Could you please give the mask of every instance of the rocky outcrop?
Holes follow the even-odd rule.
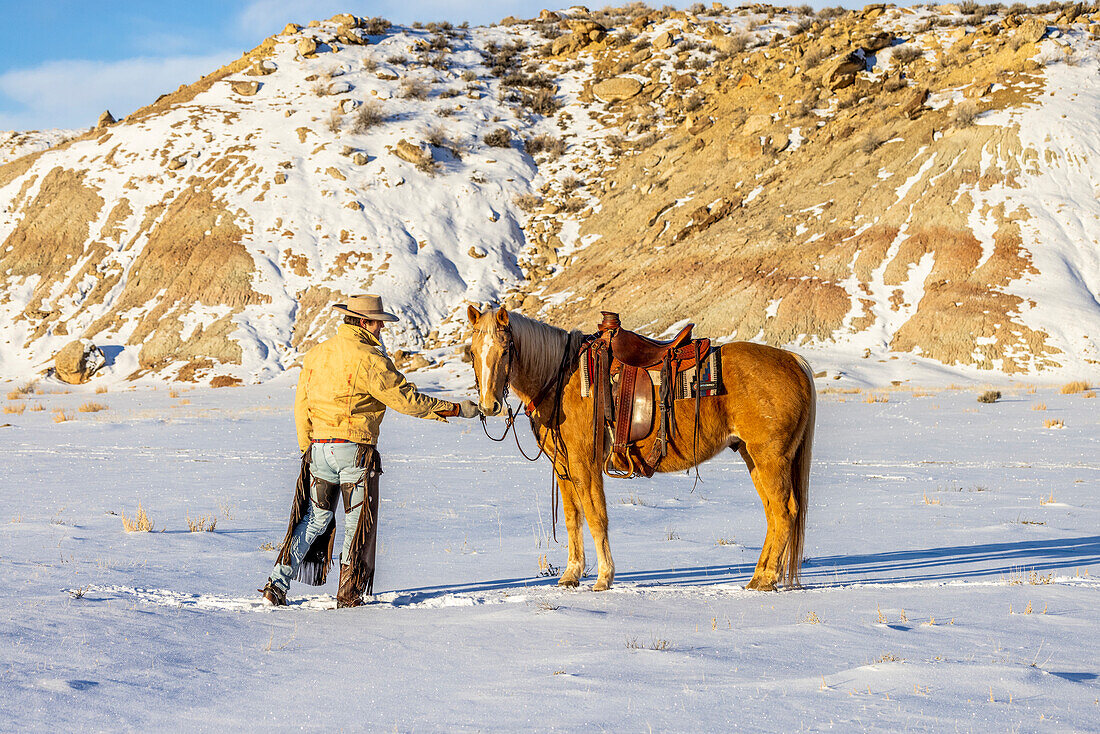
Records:
[[[825,68],[822,78],[822,85],[833,92],[850,86],[855,82],[857,73],[863,70],[865,66],[865,61],[861,54],[852,52],[829,63]]]
[[[553,55],[571,54],[591,44],[600,42],[605,38],[607,31],[601,24],[590,20],[570,20],[566,22],[572,32],[555,38],[551,44],[551,51]]]
[[[116,120],[109,110],[105,110],[100,116],[96,124],[96,128],[102,128],[116,123]]]
[[[430,147],[422,144],[415,144],[410,142],[403,138],[396,145],[393,151],[396,156],[401,159],[418,166],[429,164],[433,158]]]
[[[1038,18],[1032,18],[1025,21],[1015,29],[1014,36],[1025,43],[1036,43],[1042,39],[1047,33],[1047,26],[1046,22]]]
[[[57,378],[66,383],[76,385],[88,382],[96,372],[106,364],[106,358],[102,351],[89,340],[76,340],[69,343],[54,356],[54,373]]]
[[[643,84],[636,79],[625,77],[617,77],[598,82],[593,86],[592,91],[597,98],[605,102],[616,102],[634,97],[642,90]]]
[[[257,81],[230,81],[231,87],[235,93],[241,96],[253,96],[258,92],[261,86],[261,83]]]
[[[316,40],[311,37],[304,37],[298,43],[297,48],[300,55],[307,58],[313,56],[318,50],[318,45]]]

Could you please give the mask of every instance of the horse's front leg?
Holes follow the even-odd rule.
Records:
[[[602,473],[586,465],[571,467],[577,476],[576,483],[590,531],[593,537],[598,561],[598,576],[593,588],[594,592],[610,589],[614,578],[614,564],[611,554],[608,533],[608,520]]]
[[[581,527],[582,511],[575,483],[561,474],[565,472],[558,472],[558,483],[561,494],[563,511],[567,531],[568,559],[566,567],[558,582],[558,586],[571,587],[577,587],[584,570],[585,558],[583,532]]]

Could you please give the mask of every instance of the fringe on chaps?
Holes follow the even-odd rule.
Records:
[[[356,465],[365,468],[364,478],[366,507],[359,517],[354,533],[347,563],[351,565],[355,587],[372,594],[375,569],[379,494],[379,477],[382,473],[380,457],[374,445],[360,444],[356,457]],[[334,562],[335,515],[325,531],[311,545],[299,567],[295,579],[310,586],[319,586],[326,583],[328,571]],[[277,561],[281,564],[289,564],[291,542],[294,530],[306,515],[311,501],[310,450],[302,455],[301,466],[296,485],[288,526]],[[345,513],[349,510],[350,491],[344,497]]]

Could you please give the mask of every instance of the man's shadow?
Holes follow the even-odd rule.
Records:
[[[943,547],[862,554],[823,556],[805,559],[802,571],[803,585],[809,587],[911,583],[975,579],[1027,573],[1043,574],[1100,563],[1100,536]],[[641,586],[682,587],[748,583],[756,564],[737,564],[670,568],[616,574],[616,581],[633,583]],[[448,594],[479,593],[552,586],[558,581],[553,576],[500,579],[474,583],[418,587],[397,590],[393,605],[417,603]]]

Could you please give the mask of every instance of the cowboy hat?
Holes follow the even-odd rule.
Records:
[[[349,297],[346,304],[336,304],[332,308],[352,316],[372,320],[389,322],[398,321],[398,317],[384,310],[381,296],[364,294]]]

